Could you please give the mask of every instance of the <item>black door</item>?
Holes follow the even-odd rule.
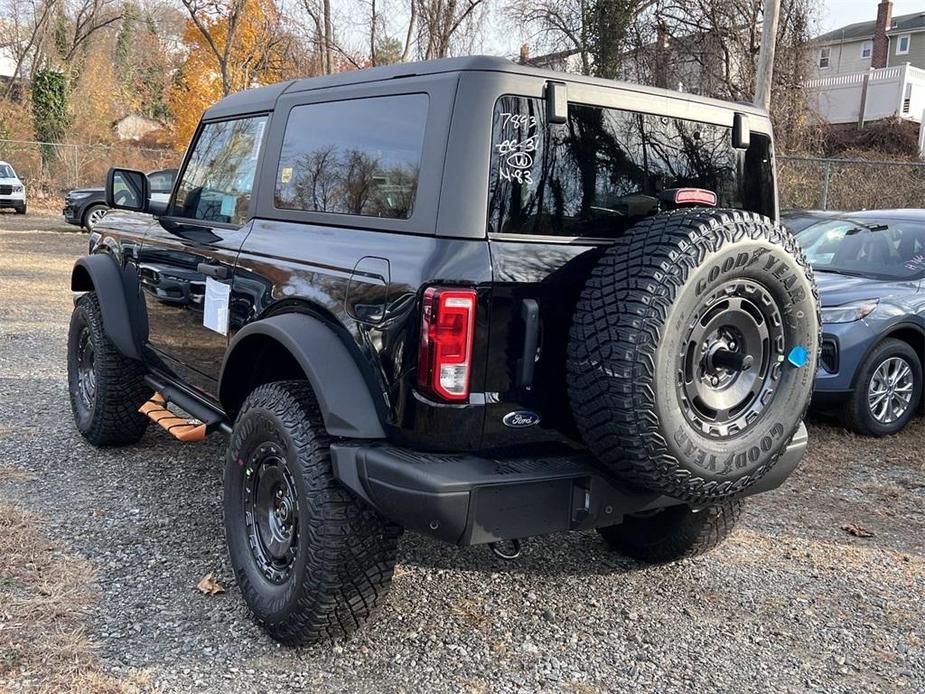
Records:
[[[210,395],[215,395],[218,377],[228,340],[230,288],[238,252],[251,227],[253,188],[267,116],[261,115],[206,123],[201,126],[192,146],[166,215],[150,227],[145,237],[138,260],[139,276],[145,299],[149,325],[149,347],[163,370]]]

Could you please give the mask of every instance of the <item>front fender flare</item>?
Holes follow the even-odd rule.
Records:
[[[235,351],[245,345],[248,339],[257,336],[270,338],[282,345],[298,363],[312,387],[320,408],[326,429],[330,435],[349,438],[380,439],[385,437],[380,418],[369,387],[354,357],[343,342],[327,324],[312,316],[301,313],[291,313],[269,317],[250,323],[235,334],[226,353],[219,380],[219,398],[223,403],[232,389],[230,385],[235,361]]]
[[[121,270],[115,260],[107,254],[102,253],[81,257],[76,261],[71,276],[71,290],[78,292],[95,291],[100,306],[104,331],[117,349],[126,356],[138,360],[142,359],[140,346],[146,337],[143,315],[138,313],[138,287],[137,278],[127,270]]]

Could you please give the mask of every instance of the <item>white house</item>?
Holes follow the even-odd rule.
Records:
[[[922,122],[925,109],[925,11],[893,17],[891,0],[881,0],[876,7],[876,19],[845,26],[817,37],[812,43],[812,53],[814,78],[807,82],[811,105],[830,123],[856,123],[861,127],[865,122],[894,117]]]

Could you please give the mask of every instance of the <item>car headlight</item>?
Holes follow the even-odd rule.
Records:
[[[824,307],[821,311],[823,323],[831,324],[855,322],[864,318],[874,311],[879,303],[879,299],[872,299],[831,307]]]
[[[12,189],[14,193],[19,193],[24,192],[24,186],[22,185],[14,185]]]
[[[72,200],[78,200],[83,199],[90,196],[92,194],[88,192],[83,192],[81,193],[71,193],[67,196]]]

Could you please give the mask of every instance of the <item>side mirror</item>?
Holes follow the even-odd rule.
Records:
[[[150,185],[147,177],[144,172],[129,169],[111,168],[107,174],[106,191],[106,203],[110,208],[141,212],[147,211],[150,194]]]

